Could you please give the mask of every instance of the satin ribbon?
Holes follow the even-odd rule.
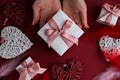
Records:
[[[108,12],[102,16],[99,17],[99,19],[105,16],[107,16],[106,21],[105,19],[105,23],[109,24],[112,18],[112,14],[113,15],[120,17],[120,5],[117,5],[113,6],[107,3],[106,2],[103,6],[103,8]]]
[[[70,47],[74,44],[78,45],[78,38],[66,32],[70,27],[71,27],[72,23],[71,21],[67,20],[66,21],[60,30],[58,26],[56,23],[53,19],[50,19],[48,22],[48,23],[52,29],[46,29],[45,33],[48,38],[48,46],[50,47],[53,41],[60,35],[64,41],[67,45],[69,47]]]
[[[31,79],[37,75],[37,74],[41,74],[42,73],[40,67],[39,63],[34,63],[36,62],[32,61],[31,62],[27,64],[27,62],[25,60],[21,65],[24,67],[17,70],[18,71],[20,75],[19,80],[26,80],[26,76],[29,75]],[[28,80],[28,79],[27,78],[27,80]]]

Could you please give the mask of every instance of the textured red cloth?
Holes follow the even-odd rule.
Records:
[[[17,25],[22,26],[24,21],[24,19],[26,15],[27,4],[25,4],[25,1],[17,1],[12,3],[6,4],[1,8],[1,13],[3,14],[4,18],[8,18],[8,20],[10,20]]]
[[[51,80],[50,74],[48,70],[43,73],[45,74],[42,74],[40,80]]]
[[[112,60],[112,64],[113,64],[120,68],[120,56],[118,56],[118,57]]]
[[[104,35],[108,35],[118,38],[116,37],[120,37],[120,18],[118,21],[116,27],[112,28],[96,22],[96,20],[99,15],[101,8],[102,4],[106,2],[107,2],[113,5],[120,3],[120,0],[86,0],[88,9],[88,22],[90,26],[90,28],[89,30],[85,30],[85,34],[79,39],[79,44],[78,46],[74,46],[69,49],[62,57],[60,56],[54,51],[51,48],[49,49],[46,43],[37,35],[37,31],[39,30],[39,26],[38,25],[34,26],[31,26],[32,16],[32,6],[33,0],[27,0],[27,3],[29,7],[27,11],[27,15],[25,19],[25,25],[19,27],[32,41],[34,44],[31,49],[24,53],[28,55],[29,55],[35,60],[41,63],[41,67],[50,67],[51,64],[56,63],[63,63],[67,61],[72,58],[76,58],[80,60],[83,64],[84,70],[83,68],[83,72],[81,76],[81,80],[92,80],[95,76],[96,75],[101,72],[107,67],[110,65],[106,62],[106,61],[101,52],[99,48],[99,43],[98,45],[99,39],[100,37]],[[16,71],[13,73],[11,73],[11,75],[3,79],[6,80],[18,80],[19,74],[18,75]],[[15,1],[13,0],[1,0],[0,2],[0,6],[1,6],[9,2],[9,3]],[[0,17],[0,30],[3,28],[2,23],[4,19]],[[0,65],[4,63],[7,60],[0,58]],[[15,25],[8,22],[7,26],[8,25]],[[39,80],[39,78],[36,78],[32,80]]]

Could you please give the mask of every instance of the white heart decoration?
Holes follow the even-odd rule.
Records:
[[[0,46],[0,55],[2,58],[9,59],[14,58],[19,55],[23,53],[33,45],[33,43],[29,40],[27,36],[20,31],[17,27],[12,26],[8,26],[4,28],[1,32],[1,37],[5,40]]]
[[[102,37],[101,37],[99,42],[100,48],[104,55],[107,60],[108,61],[109,61],[114,58],[120,55],[120,39],[116,39],[111,37],[107,35]]]

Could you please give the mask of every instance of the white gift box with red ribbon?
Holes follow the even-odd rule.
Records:
[[[58,28],[56,30],[56,27],[52,26],[52,24],[51,25],[48,23],[47,23],[38,31],[38,35],[47,43],[48,43],[49,47],[53,48],[61,57],[74,43],[75,42],[76,45],[77,43],[73,40],[77,40],[75,38],[79,39],[80,37],[84,32],[81,28],[72,21],[62,10],[60,10],[51,18],[53,19],[49,21],[48,22],[52,21],[51,22],[51,23],[53,22],[55,26],[56,24]],[[70,37],[70,36],[73,37],[68,39],[70,40],[65,41],[65,38],[68,38],[64,36],[66,36],[66,35]],[[69,46],[69,43],[70,41],[73,42],[73,44]],[[52,39],[50,39],[53,35],[56,35],[54,36],[54,40]],[[47,34],[49,35],[46,35],[46,29],[48,33]],[[48,37],[49,39],[50,40],[52,40],[52,42],[50,41],[48,41]],[[66,26],[67,24],[67,28]],[[53,31],[53,34],[52,33]]]
[[[120,8],[119,7],[120,5],[117,5],[113,6],[107,3],[103,4],[99,17],[98,16],[97,22],[111,26],[115,26],[117,22],[118,18],[120,15]]]

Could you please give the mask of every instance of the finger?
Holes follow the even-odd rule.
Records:
[[[81,13],[80,11],[81,23],[83,26],[83,27],[88,28],[89,28],[88,24],[87,23],[87,12],[86,11],[82,11]]]
[[[74,16],[75,14],[74,15],[73,13],[72,18],[75,23],[78,23],[76,21],[76,17]]]
[[[47,21],[51,19],[51,18],[55,15],[51,13],[51,14],[45,16],[45,21]]]
[[[44,26],[45,24],[45,18],[41,16],[39,22],[39,24],[40,28]]]
[[[78,15],[72,15],[75,22],[81,29],[82,27],[81,22],[79,17],[79,13]]]
[[[34,25],[39,21],[40,13],[40,8],[33,8],[33,18],[32,25]]]
[[[44,26],[46,21],[47,21],[48,15],[48,13],[45,13],[48,11],[42,10],[40,14],[41,14],[40,17],[39,24],[40,28]]]
[[[45,24],[45,21],[41,20],[40,19],[39,25],[41,29]]]
[[[69,17],[74,21],[74,18],[70,15]]]
[[[80,21],[76,23],[81,29],[82,27],[82,25]]]

